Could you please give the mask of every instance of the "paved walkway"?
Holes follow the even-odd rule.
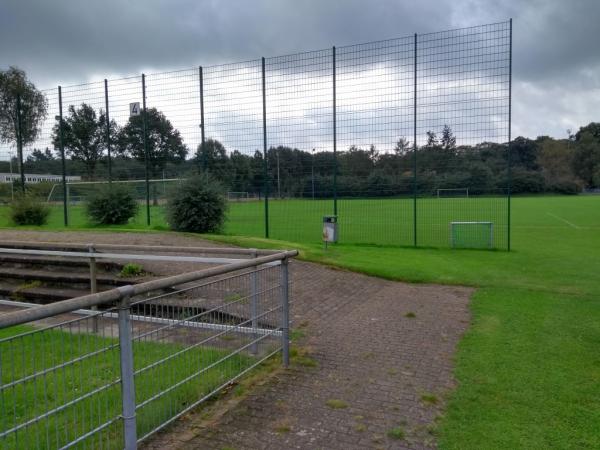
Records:
[[[147,449],[364,449],[375,448],[411,449],[436,448],[432,433],[435,419],[443,408],[445,396],[454,385],[452,374],[452,356],[459,338],[468,326],[469,318],[467,305],[471,290],[466,288],[398,283],[296,261],[291,264],[293,328],[301,329],[304,336],[297,341],[304,358],[297,358],[291,368],[278,374],[266,383],[257,387],[246,397],[217,420],[207,423],[200,414],[192,414],[146,444]],[[181,245],[187,243],[206,244],[192,238],[170,234],[144,234],[70,233],[66,234],[18,233],[20,238],[64,241],[154,243]],[[0,232],[0,239],[15,238],[16,234]]]

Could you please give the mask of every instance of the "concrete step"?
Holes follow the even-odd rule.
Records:
[[[32,255],[0,254],[0,265],[11,264],[17,264],[29,267],[32,266],[51,266],[78,267],[85,268],[89,267],[89,260],[79,258],[55,257]],[[109,271],[120,271],[124,264],[111,261],[97,259],[97,267]]]
[[[27,301],[33,303],[45,304],[77,297],[89,294],[89,289],[78,289],[58,287],[55,286],[51,287],[40,286],[28,287],[25,285],[13,285],[5,283],[0,283],[0,296],[9,299]]]
[[[2,267],[0,264],[0,279],[37,280],[48,283],[65,283],[72,284],[74,283],[90,285],[89,275],[89,271],[76,272],[74,271],[65,272],[65,271],[17,268],[11,267]],[[140,281],[139,279],[131,279],[123,278],[109,274],[99,273],[96,278],[98,285],[105,285],[113,287],[136,283]]]

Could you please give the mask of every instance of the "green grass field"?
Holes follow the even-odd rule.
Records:
[[[121,415],[119,352],[114,346],[119,344],[116,339],[84,333],[49,330],[32,333],[33,327],[19,326],[0,331],[0,381],[5,385],[20,379],[26,380],[1,391],[0,414],[0,431],[29,421],[53,408],[64,407],[46,419],[35,422],[2,440],[1,448],[7,450],[46,448],[61,448],[72,440],[92,431],[96,427]],[[138,437],[143,436],[195,401],[208,394],[252,365],[256,360],[242,354],[236,354],[223,361],[229,352],[205,346],[190,348],[186,351],[184,345],[146,341],[134,341],[134,368],[141,371],[135,377],[135,394],[137,405],[148,402],[137,411],[137,423]],[[80,442],[75,448],[122,448],[122,421],[117,421]],[[85,358],[31,379],[26,378],[45,368],[54,367],[87,355]],[[177,383],[182,383],[164,395],[156,396]],[[209,367],[204,373],[195,375],[200,366]],[[172,356],[165,364],[157,364],[160,360]]]
[[[342,243],[325,250],[320,242],[320,216],[329,212],[329,203],[314,202],[313,210],[306,210],[291,202],[272,202],[272,237],[282,237],[275,223],[292,224],[297,234],[286,242],[271,241],[257,238],[226,236],[203,236],[235,244],[258,247],[288,246],[300,249],[304,258],[391,279],[415,282],[470,285],[478,288],[471,301],[472,324],[458,347],[455,372],[459,385],[449,397],[446,412],[439,422],[437,433],[440,447],[446,449],[477,449],[600,448],[600,319],[600,196],[514,198],[512,204],[512,251],[459,250]],[[408,208],[398,206],[393,215],[377,216],[376,210],[364,211],[359,203],[352,203],[363,219],[379,225],[372,232],[388,235],[398,234],[404,243],[407,231],[404,224],[413,220]],[[232,209],[226,232],[242,234],[240,230],[261,231],[261,208],[255,203]],[[352,206],[340,204],[341,236],[352,231],[341,214]],[[431,210],[441,229],[447,227],[447,212]],[[447,234],[432,232],[438,242],[446,242]],[[54,220],[46,229],[62,229],[60,221]],[[503,204],[498,200],[492,211],[502,212]],[[10,226],[6,219],[0,218],[0,226]]]

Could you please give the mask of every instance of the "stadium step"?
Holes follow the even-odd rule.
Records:
[[[0,266],[0,280],[7,278],[21,280],[37,280],[42,282],[57,283],[63,284],[64,283],[72,284],[74,283],[88,285],[90,284],[89,276],[89,272],[75,272],[71,271],[67,272],[61,271],[40,270],[17,268],[7,268]],[[112,287],[125,285],[139,282],[139,280],[133,280],[116,276],[103,274],[100,274],[96,277],[98,285],[107,285]]]
[[[85,268],[89,267],[89,263],[86,259],[61,257],[52,257],[32,255],[22,255],[0,254],[0,266],[4,266],[7,264],[19,264],[25,266],[50,266],[54,267],[58,266],[73,267],[78,267]],[[106,270],[121,271],[123,264],[111,261],[101,260],[97,260],[97,267],[100,269]]]

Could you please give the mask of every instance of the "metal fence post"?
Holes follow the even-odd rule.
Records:
[[[105,106],[105,110],[106,130],[105,129],[106,136],[106,140],[108,163],[108,178],[109,186],[112,182],[112,172],[111,149],[110,124],[109,107],[108,87],[108,83],[107,79],[104,79]]]
[[[97,267],[96,258],[91,255],[89,259],[90,279],[90,293],[93,294],[97,293]],[[98,330],[98,317],[93,316],[92,323],[93,331],[95,334]],[[92,255],[95,251],[94,244],[88,244],[88,252]],[[98,310],[98,306],[93,306],[92,308],[93,312]]]
[[[511,167],[512,163],[511,146],[511,124],[512,102],[512,19],[511,17],[509,28],[509,88],[508,111],[508,135],[507,158],[508,191],[507,208],[507,250],[511,251],[511,199],[512,177],[512,171]]]
[[[135,450],[137,446],[136,415],[134,374],[133,351],[130,312],[130,297],[134,287],[130,285],[119,288],[124,297],[119,301],[118,308],[118,322],[119,336],[120,358],[121,384],[122,408],[122,414],[124,434],[124,450]]]
[[[23,144],[22,121],[22,113],[21,109],[22,107],[20,94],[17,94],[16,99],[16,111],[17,119],[16,123],[17,127],[17,131],[16,135],[17,141],[17,150],[19,165],[22,192],[25,193],[26,189],[25,184],[25,175],[23,157]]]
[[[205,143],[205,131],[204,108],[204,100],[203,71],[203,67],[199,65],[199,75],[200,113],[200,117],[201,121],[200,125],[201,131],[201,139],[202,161],[202,169],[205,170],[207,169],[207,163]]]
[[[149,165],[149,158],[147,130],[147,120],[146,97],[146,93],[145,74],[142,74],[142,79],[143,113],[142,119],[143,123],[143,141],[145,160],[145,173],[146,195],[146,207],[147,225],[149,226],[151,222],[150,217],[150,200]]]
[[[282,316],[282,361],[285,368],[289,367],[289,324],[289,279],[288,260],[286,256],[281,262],[280,269],[281,277],[280,277]]]
[[[263,142],[264,164],[264,186],[265,206],[264,210],[265,218],[265,238],[269,238],[269,184],[268,169],[267,146],[267,133],[266,110],[266,79],[265,58],[262,56],[262,93],[263,115]]]
[[[253,330],[257,330],[258,326],[258,276],[257,272],[258,266],[254,266],[252,269],[250,281],[251,287],[251,325]],[[254,354],[258,353],[258,345],[255,341],[250,348],[250,352]],[[252,251],[251,258],[254,259],[258,257],[256,249],[251,249]],[[253,335],[253,339],[257,339],[259,334],[255,333]]]
[[[417,247],[417,182],[417,32],[414,35],[414,93],[413,116],[413,243],[414,247]]]
[[[336,83],[336,47],[333,45],[332,52],[333,76],[333,154],[334,162],[333,185],[334,209],[333,214],[337,216],[338,212],[337,201],[337,174],[338,170],[337,151],[337,126]]]
[[[59,116],[58,118],[59,122],[59,143],[61,159],[62,178],[63,196],[63,215],[64,223],[65,227],[68,226],[68,188],[66,178],[66,162],[64,146],[64,138],[63,134],[64,126],[63,119],[62,96],[62,87],[58,85]]]

